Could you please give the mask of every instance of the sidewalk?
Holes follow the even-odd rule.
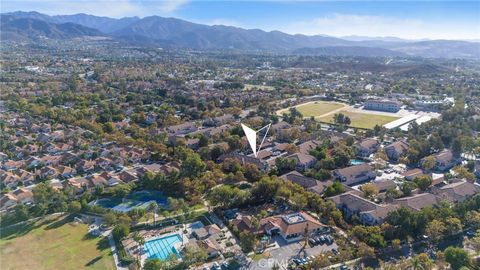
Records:
[[[116,268],[118,270],[128,270],[128,268],[126,267],[121,266],[118,256],[114,240],[110,230],[110,232],[108,234],[108,238],[112,253],[112,254]]]

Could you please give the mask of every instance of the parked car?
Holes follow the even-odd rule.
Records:
[[[212,269],[217,270],[221,270],[221,268],[219,264],[217,263],[219,262],[214,262],[212,266]]]
[[[325,243],[326,239],[325,236],[321,235],[323,236],[320,236],[320,241],[322,244]]]
[[[474,232],[476,231],[471,230],[470,228],[466,233],[467,236],[470,237],[474,237],[476,233]]]

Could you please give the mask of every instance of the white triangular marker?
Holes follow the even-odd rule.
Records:
[[[247,138],[247,139],[255,157],[257,157],[257,155],[260,150],[268,132],[271,125],[272,124],[269,124],[256,131],[243,124],[241,124],[243,130]],[[267,128],[267,130],[262,140],[260,145],[257,150],[257,133],[266,128]]]

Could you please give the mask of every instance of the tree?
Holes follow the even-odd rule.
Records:
[[[118,241],[122,240],[124,238],[129,235],[130,229],[129,231],[129,226],[125,224],[119,224],[115,226],[112,232],[113,237]]]
[[[465,266],[469,267],[469,257],[467,252],[461,248],[450,246],[445,251],[445,257],[446,261],[450,264],[451,268],[455,270]]]
[[[165,263],[159,259],[147,259],[145,262],[144,267],[143,265],[143,270],[160,270],[165,268]]]
[[[148,207],[148,211],[152,213],[153,215],[153,219],[154,221],[153,223],[155,226],[156,222],[156,214],[158,207],[158,206],[157,202],[154,201],[150,203]]]
[[[475,182],[476,178],[475,174],[471,173],[469,170],[464,167],[460,166],[456,166],[458,167],[453,168],[453,171],[457,174],[459,178],[465,179],[470,182],[473,183]]]
[[[361,186],[361,189],[365,198],[369,199],[373,199],[378,195],[379,191],[378,187],[374,184],[372,183],[368,183]]]
[[[116,215],[112,212],[107,212],[103,217],[104,223],[108,226],[112,226],[116,224],[117,223],[117,219]]]
[[[414,182],[422,191],[428,190],[427,189],[431,186],[432,182],[432,177],[428,175],[421,175],[423,176],[419,176],[415,177]]]
[[[375,253],[373,248],[362,242],[361,242],[358,244],[357,255],[364,258],[370,258],[375,256]]]
[[[250,163],[246,163],[244,167],[244,175],[247,180],[251,182],[255,182],[259,180],[260,180],[263,175],[256,165]]]
[[[70,213],[77,213],[81,211],[82,206],[81,206],[80,202],[77,201],[73,201],[68,204],[68,208]]]
[[[428,237],[429,237],[430,241],[434,242],[438,242],[441,238],[443,238],[446,228],[444,223],[440,221],[436,220],[432,220],[427,226],[425,232]]]
[[[399,198],[401,196],[399,190],[398,190],[395,188],[391,188],[387,190],[385,194],[386,198],[393,199]]]
[[[297,152],[298,150],[297,146],[294,145],[296,144],[289,144],[285,147],[285,151],[289,154],[293,154]]]
[[[462,232],[463,226],[461,220],[455,217],[450,217],[446,219],[445,223],[446,229],[445,231],[447,235],[452,235],[457,234]]]
[[[400,248],[401,242],[401,240],[399,239],[393,239],[392,242],[392,247],[396,249]]]
[[[202,173],[204,172],[206,168],[206,164],[202,161],[200,156],[198,154],[194,153],[190,153],[182,164],[181,173],[182,177],[188,177],[193,178],[197,177]]]
[[[404,195],[405,196],[410,196],[412,192],[413,189],[416,188],[416,184],[413,182],[404,182],[400,187],[400,189]]]
[[[326,196],[330,197],[333,196],[343,193],[345,190],[344,186],[339,181],[335,181],[332,185],[328,186],[327,187],[324,192]]]
[[[436,164],[436,160],[434,156],[429,156],[425,158],[424,158],[422,163],[422,167],[426,170],[430,170],[434,168]]]
[[[465,221],[468,226],[473,229],[476,230],[480,229],[480,211],[479,211],[471,210],[473,211],[468,211],[465,215]]]
[[[247,231],[244,231],[240,233],[240,244],[242,248],[242,250],[246,253],[251,252],[254,248],[256,244],[257,241],[255,235]]]
[[[432,268],[433,264],[429,257],[426,253],[421,253],[412,259],[412,265],[414,270],[428,270]]]
[[[289,158],[279,157],[276,160],[275,158],[275,163],[278,170],[279,174],[283,174],[290,171],[294,170],[296,166],[296,164],[295,160]]]
[[[183,261],[189,265],[194,263],[198,263],[206,261],[208,257],[208,255],[205,249],[197,247],[187,246],[189,247],[186,247],[182,257]]]
[[[26,206],[22,204],[17,204],[14,208],[14,212],[16,221],[19,222],[24,221],[29,219],[29,214],[28,210]]]

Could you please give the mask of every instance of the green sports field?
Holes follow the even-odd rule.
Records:
[[[388,123],[398,119],[401,117],[388,116],[384,115],[364,113],[360,113],[344,111],[337,112],[342,113],[350,118],[351,122],[350,126],[360,128],[371,129],[375,127],[376,124],[381,126]],[[320,118],[316,118],[317,120],[322,122],[333,123],[334,113]]]
[[[105,270],[116,269],[107,238],[89,236],[87,225],[83,224],[72,223],[70,218],[65,216],[61,216],[23,225],[1,229],[0,247],[1,269],[6,270],[19,270],[26,269],[45,270],[50,269],[92,269]]]
[[[316,102],[311,102],[303,104],[296,106],[296,109],[305,117],[309,117],[313,116],[316,117],[321,116],[332,111],[346,107],[348,105],[346,105],[342,103],[334,102],[318,101],[314,101]],[[281,115],[285,112],[289,113],[288,112],[289,109],[282,109],[277,112],[277,114]]]

